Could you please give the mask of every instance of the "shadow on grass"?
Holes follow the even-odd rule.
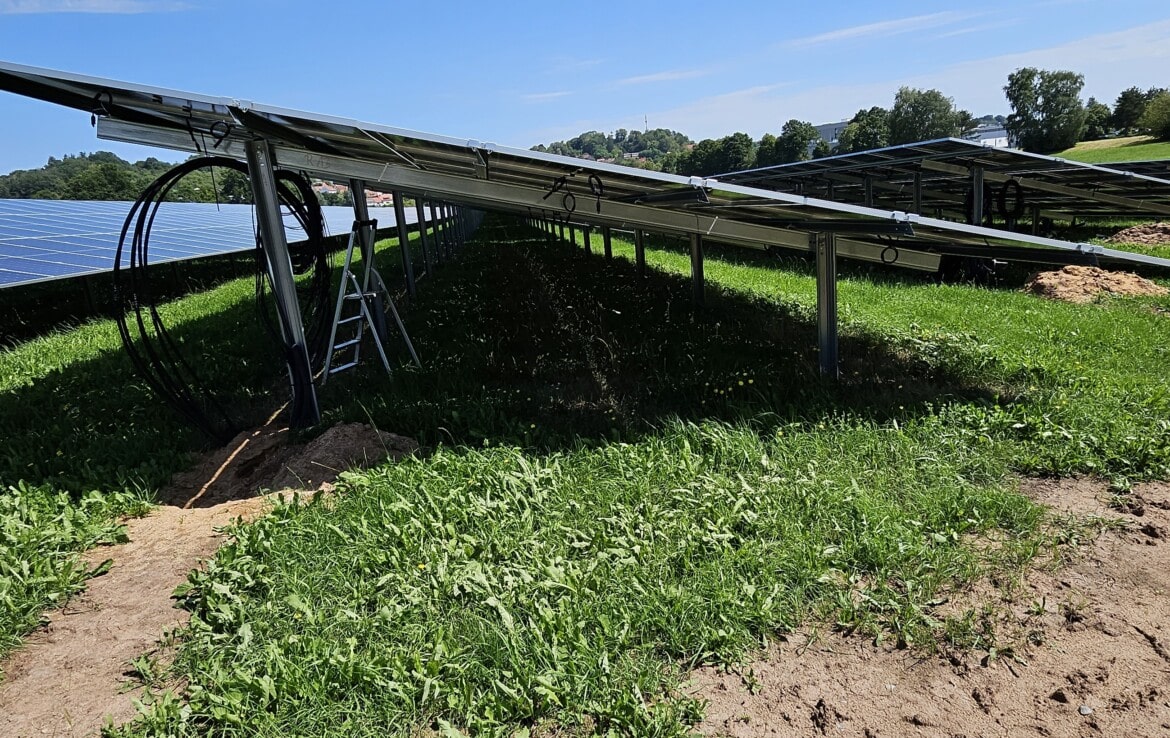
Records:
[[[45,342],[15,349],[25,361],[37,362],[35,351],[67,353],[97,342],[115,345],[36,377],[31,382],[0,393],[0,487],[22,480],[76,493],[134,487],[153,489],[166,483],[172,473],[186,465],[189,454],[206,447],[209,442],[148,388],[120,346],[113,326],[94,323]],[[184,311],[194,316],[180,322],[166,320],[184,355],[236,421],[245,427],[258,423],[287,398],[287,382],[279,383],[285,371],[279,347],[268,336],[257,317],[254,297],[244,289],[233,299],[206,300]]]
[[[708,287],[706,308],[692,307],[690,280],[652,270],[643,280],[628,262],[581,254],[511,220],[498,217],[485,223],[463,254],[424,282],[413,305],[401,305],[424,367],[411,369],[396,334],[389,341],[398,368],[389,379],[369,349],[359,370],[337,376],[320,391],[324,428],[340,421],[374,422],[380,428],[416,437],[423,445],[509,443],[544,451],[637,438],[672,418],[754,422],[759,428],[795,422],[815,423],[841,414],[876,421],[908,417],[954,398],[991,402],[1014,395],[1011,388],[989,389],[966,364],[961,347],[909,343],[880,335],[846,332],[840,342],[842,377],[837,383],[820,377],[817,364],[815,316],[799,306]],[[0,395],[0,415],[7,438],[0,453],[0,481],[47,483],[76,492],[138,484],[155,489],[186,464],[188,455],[207,443],[145,387],[120,349],[111,349]],[[287,398],[287,382],[277,349],[260,325],[253,301],[246,295],[178,325],[172,332],[242,427],[257,426]],[[380,264],[388,275],[398,268],[396,249],[390,249]]]
[[[384,429],[416,436],[424,445],[506,443],[551,450],[589,442],[632,440],[671,419],[750,421],[761,427],[794,422],[816,422],[841,414],[878,421],[910,416],[954,398],[994,403],[1015,393],[1008,387],[989,388],[967,365],[960,349],[852,331],[840,337],[841,378],[836,383],[819,375],[815,315],[794,303],[756,298],[708,284],[706,307],[693,307],[689,279],[652,270],[640,279],[629,262],[585,255],[563,243],[549,243],[542,233],[498,217],[482,226],[473,245],[420,294],[407,321],[425,368],[398,370],[389,382],[374,362],[329,384],[321,396],[328,424],[339,420],[372,421]],[[743,258],[775,262],[775,258],[761,253]]]

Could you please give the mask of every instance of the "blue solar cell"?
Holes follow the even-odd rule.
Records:
[[[0,287],[111,270],[123,224],[132,204],[127,202],[103,201],[0,200]],[[151,263],[195,258],[249,250],[255,247],[255,222],[252,206],[247,204],[181,203],[168,202],[158,208],[147,253]],[[354,219],[353,209],[342,206],[322,207],[328,235],[343,236],[349,233]],[[380,208],[371,213],[382,230],[394,227],[393,209]],[[287,237],[292,243],[306,237],[290,214],[284,218]],[[412,224],[417,220],[414,208],[407,208],[405,221]]]

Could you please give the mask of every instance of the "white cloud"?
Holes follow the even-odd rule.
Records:
[[[541,102],[565,97],[574,94],[569,91],[554,91],[556,92],[534,93],[523,94],[519,97],[527,102]]]
[[[710,70],[696,69],[689,70],[673,70],[631,77],[618,80],[614,83],[617,86],[625,86],[696,78],[710,74]]]
[[[182,11],[191,7],[188,3],[168,0],[159,1],[144,0],[0,0],[0,15],[70,13],[103,14],[133,14]]]
[[[679,130],[696,139],[724,136],[740,130],[757,137],[766,132],[778,132],[784,121],[794,117],[817,124],[846,119],[860,109],[877,105],[889,107],[899,86],[935,88],[954,98],[956,105],[977,115],[1011,112],[1002,90],[1010,73],[1023,66],[1074,70],[1086,76],[1082,99],[1092,96],[1111,102],[1121,90],[1130,87],[1165,86],[1163,70],[1170,68],[1170,19],[1121,31],[1086,37],[1052,47],[964,62],[924,72],[908,69],[906,74],[863,84],[837,84],[792,91],[789,85],[766,85],[698,99],[671,108],[648,113],[653,125]],[[611,122],[593,121],[592,126],[602,131],[618,127]]]
[[[993,30],[1015,26],[1024,21],[1020,18],[982,24],[965,27],[942,33],[934,34],[932,38],[939,39],[948,38],[975,33],[980,33]]]
[[[936,13],[886,21],[850,27],[784,42],[783,46],[793,48],[801,48],[847,40],[876,37],[885,37],[918,31],[952,24],[975,17],[980,14],[947,11]]]

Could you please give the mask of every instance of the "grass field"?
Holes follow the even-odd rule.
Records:
[[[1170,141],[1156,141],[1147,136],[1134,136],[1086,142],[1082,142],[1069,149],[1054,154],[1055,156],[1075,161],[1096,164],[1112,162],[1158,160],[1170,158]]]
[[[1093,473],[1112,479],[1120,495],[1132,479],[1170,477],[1169,300],[1113,300],[1085,307],[1045,302],[1013,290],[937,285],[915,276],[847,266],[841,284],[843,377],[837,384],[818,377],[815,344],[815,282],[809,262],[739,251],[710,250],[708,306],[691,307],[687,255],[672,241],[653,242],[647,279],[635,276],[628,242],[615,243],[618,259],[588,258],[508,219],[492,218],[458,261],[425,282],[407,320],[425,366],[386,379],[375,362],[328,385],[321,394],[325,423],[357,419],[418,438],[429,451],[397,465],[343,476],[338,499],[280,506],[266,519],[235,529],[235,538],[181,595],[193,616],[169,678],[188,685],[182,701],[162,690],[142,721],[115,732],[124,735],[351,735],[576,733],[680,735],[702,708],[674,689],[693,663],[726,663],[801,622],[853,630],[916,648],[991,648],[998,638],[978,607],[944,616],[941,600],[987,575],[1007,583],[1025,566],[1058,558],[1086,531],[1052,520],[1015,490],[1014,474]],[[20,475],[20,461],[49,456],[24,478],[53,490],[149,488],[196,443],[129,378],[108,326],[100,323],[17,347],[0,355],[4,386],[4,434],[16,438],[36,427],[35,407],[51,400],[94,422],[82,439],[64,425],[27,442],[3,471]],[[248,329],[249,285],[235,282],[172,306],[185,329],[223,338]],[[111,444],[119,452],[108,463],[76,464]],[[156,450],[117,441],[146,433],[160,439]],[[83,444],[73,461],[55,461],[55,449]]]

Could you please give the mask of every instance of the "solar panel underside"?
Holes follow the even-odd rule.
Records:
[[[128,202],[110,201],[0,200],[0,288],[112,271],[123,222],[133,205]],[[245,204],[184,203],[168,202],[161,206],[151,231],[147,260],[152,264],[193,259],[250,250],[255,246],[253,207]],[[323,207],[328,234],[347,234],[354,218],[352,209],[338,206]],[[285,216],[286,236],[291,244],[306,237],[292,216]],[[379,229],[394,226],[392,209],[377,209],[372,214],[379,222]],[[408,224],[417,221],[412,208],[406,212]],[[123,267],[128,264],[128,255],[123,255]]]
[[[604,226],[623,226],[670,234],[698,234],[709,240],[757,248],[777,246],[810,252],[814,233],[835,233],[838,256],[920,269],[937,269],[941,253],[954,253],[954,247],[1014,248],[1015,258],[1027,260],[1034,254],[1058,260],[1090,257],[1170,266],[1170,260],[908,213],[905,209],[885,209],[699,177],[686,177],[576,159],[261,104],[230,97],[211,96],[0,62],[0,88],[96,115],[98,137],[193,152],[214,152],[244,160],[247,143],[263,138],[280,166],[329,178],[362,180],[369,189],[404,192],[427,200]]]
[[[985,147],[970,141],[950,138],[914,143],[719,175],[722,181],[821,198],[965,220],[969,212],[974,169],[980,170],[994,202],[1009,179],[1017,182],[1018,192],[1011,192],[1009,207],[1015,211],[1017,205],[1029,214],[1034,206],[1046,217],[1163,217],[1170,214],[1170,172],[1163,162],[1146,162],[1128,167],[1123,164],[1094,165],[1004,148]]]

